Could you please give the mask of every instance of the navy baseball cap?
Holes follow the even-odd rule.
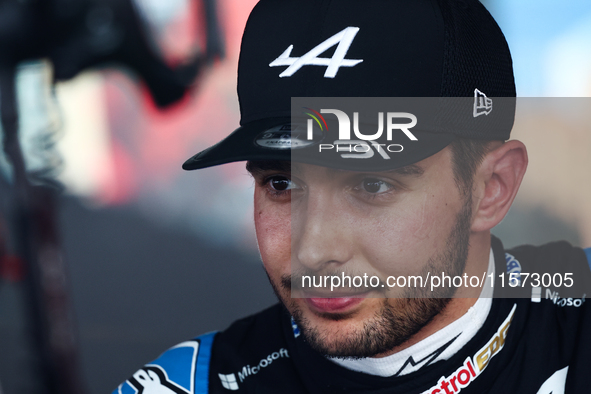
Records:
[[[386,163],[377,157],[363,162],[363,170],[387,170],[414,163],[437,152],[459,137],[487,140],[508,140],[514,120],[516,96],[511,55],[503,33],[485,7],[477,0],[261,0],[254,8],[247,22],[242,41],[238,72],[238,92],[241,116],[240,127],[219,143],[193,156],[182,165],[185,170],[193,170],[235,161],[254,160],[291,160],[294,148],[303,149],[300,136],[293,134],[291,100],[296,97],[409,97],[442,98],[433,119],[423,123],[421,117],[414,132],[418,141],[405,145],[405,149]],[[325,164],[317,155],[304,153],[296,156],[304,162],[355,170],[361,161],[343,161],[342,166],[332,155]],[[266,137],[273,139],[278,135],[292,137],[279,146],[263,142]],[[463,98],[448,105],[444,98]]]

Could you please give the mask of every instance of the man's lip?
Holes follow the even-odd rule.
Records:
[[[319,312],[326,313],[330,313],[345,312],[351,309],[355,306],[362,302],[365,298],[355,297],[337,297],[329,298],[314,297],[310,298],[305,298],[306,303],[310,306],[315,310]]]
[[[296,290],[292,289],[292,296],[297,291],[298,296],[294,298],[367,298],[371,291],[367,289],[337,289],[333,290],[315,289],[298,289]]]

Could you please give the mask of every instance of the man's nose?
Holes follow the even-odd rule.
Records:
[[[329,193],[310,193],[307,199],[299,205],[294,204],[291,211],[292,235],[292,270],[302,268],[316,272],[331,266],[335,268],[351,260],[354,254],[354,223],[350,223],[351,219],[342,203]]]

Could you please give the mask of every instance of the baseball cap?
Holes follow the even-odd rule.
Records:
[[[292,152],[298,152],[298,160],[345,169],[386,170],[414,163],[437,152],[459,137],[487,140],[507,140],[513,127],[516,96],[511,57],[504,35],[485,7],[477,0],[261,0],[251,12],[243,35],[238,71],[238,94],[241,114],[240,127],[223,140],[188,159],[182,166],[187,170],[199,169],[230,162],[248,160],[293,160]],[[317,154],[319,142],[334,141],[334,136],[323,135],[316,143],[303,143],[301,129],[292,118],[292,98],[375,98],[379,97],[416,98],[430,98],[428,115],[419,116],[413,133],[416,141],[405,140],[404,149],[385,162],[377,154],[367,160],[348,160],[337,153],[321,156]],[[388,142],[395,143],[397,138],[407,138],[402,132]]]

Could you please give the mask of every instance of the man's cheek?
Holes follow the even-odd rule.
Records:
[[[447,234],[447,228],[454,223],[447,224],[447,220],[437,213],[438,208],[429,197],[423,196],[414,207],[409,206],[404,212],[399,211],[385,220],[374,223],[374,228],[364,228],[358,233],[360,237],[366,259],[377,271],[391,275],[399,275],[414,274],[432,257],[433,253],[444,247]]]
[[[448,200],[443,198],[437,198],[437,196],[430,193],[426,193],[416,199],[416,203],[414,209],[410,210],[407,215],[402,215],[401,220],[404,220],[406,229],[405,235],[408,242],[412,244],[419,243],[425,247],[430,246],[435,247],[439,246],[440,242],[445,239],[446,231],[452,228],[455,222],[453,212],[455,209],[459,209],[454,202]]]
[[[291,223],[289,214],[285,215],[279,215],[274,210],[270,210],[260,207],[255,212],[255,228],[261,257],[268,271],[282,270],[284,265],[289,264],[291,251]]]
[[[379,228],[373,229],[372,233],[384,236],[391,241],[394,240],[400,249],[407,249],[408,244],[420,243],[425,245],[433,238],[437,237],[437,231],[443,224],[441,212],[438,213],[439,208],[430,196],[425,196],[418,197],[415,203],[403,209],[393,211],[389,217],[385,218],[379,222]]]
[[[425,194],[420,200],[420,204],[416,216],[414,217],[412,230],[410,232],[414,237],[420,240],[424,240],[428,238],[432,235],[433,229],[435,225],[436,217],[432,211],[432,207],[430,205],[431,200],[429,195]]]

